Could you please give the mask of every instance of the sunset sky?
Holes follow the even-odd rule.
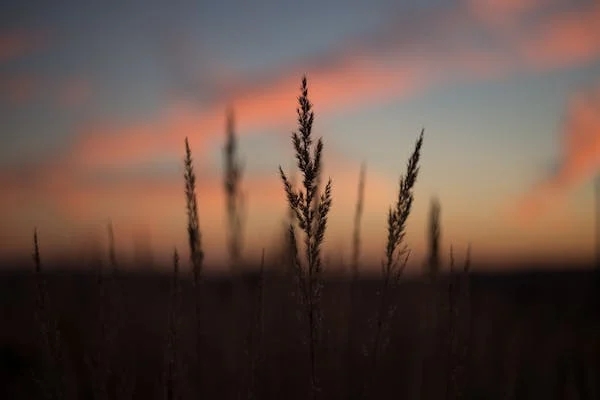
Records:
[[[166,258],[175,246],[187,254],[183,181],[184,137],[189,137],[197,171],[201,229],[209,268],[217,268],[226,255],[222,159],[226,107],[233,106],[245,170],[243,186],[249,200],[244,257],[253,260],[264,246],[267,253],[276,251],[285,215],[285,200],[277,166],[289,170],[293,161],[290,133],[296,128],[295,108],[302,76],[306,73],[315,113],[315,134],[324,138],[325,173],[333,179],[333,201],[325,251],[333,261],[348,258],[360,163],[367,162],[364,233],[364,263],[377,268],[384,249],[386,212],[396,196],[398,182],[421,128],[425,128],[421,173],[416,186],[414,211],[409,220],[407,242],[418,265],[425,255],[427,215],[431,196],[438,196],[442,206],[442,244],[445,254],[452,243],[460,260],[471,242],[474,260],[512,262],[524,259],[592,258],[594,238],[593,178],[600,169],[600,0],[427,0],[183,1],[136,0],[105,2],[80,1],[26,2],[12,0],[0,4],[0,256],[29,255],[33,228],[38,226],[43,254],[87,252],[94,240],[105,249],[107,220],[113,220],[119,255],[128,260],[141,240],[158,259]]]

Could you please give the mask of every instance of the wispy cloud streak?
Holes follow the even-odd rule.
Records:
[[[594,175],[600,172],[600,85],[592,89],[583,91],[572,98],[568,107],[566,122],[561,138],[560,151],[557,168],[534,185],[523,197],[518,203],[517,208],[518,214],[522,222],[531,222],[542,216],[549,208],[574,187],[591,179]]]

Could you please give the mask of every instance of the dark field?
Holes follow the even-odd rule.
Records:
[[[172,277],[167,273],[105,274],[101,284],[94,273],[63,272],[44,275],[47,285],[48,320],[58,320],[60,362],[55,363],[44,353],[43,336],[35,317],[37,289],[33,273],[3,271],[0,280],[0,399],[38,399],[50,392],[35,381],[63,382],[63,398],[100,399],[167,399],[165,377],[170,354],[177,354],[172,365],[177,398],[214,399],[252,398],[263,399],[307,399],[309,374],[302,324],[297,317],[298,304],[292,295],[294,284],[284,276],[269,272],[232,280],[204,275],[201,291],[201,328],[197,331],[191,280],[182,277],[180,307],[172,309]],[[386,347],[376,365],[369,354],[379,282],[362,278],[356,285],[352,301],[350,280],[325,278],[322,301],[322,336],[317,352],[320,399],[384,398],[415,399],[600,399],[600,279],[591,269],[576,268],[568,271],[506,273],[501,275],[471,273],[466,277],[441,276],[435,283],[405,276],[390,295],[397,309],[385,334]],[[174,349],[171,353],[167,349],[170,315],[176,316]],[[196,332],[200,338],[200,362],[196,360]],[[445,394],[453,384],[453,395]]]

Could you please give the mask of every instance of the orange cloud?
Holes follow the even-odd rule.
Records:
[[[593,90],[575,98],[571,105],[570,117],[569,124],[565,133],[564,143],[565,153],[563,156],[563,165],[557,178],[557,183],[562,186],[577,182],[577,180],[588,177],[600,167],[600,85]]]
[[[567,122],[562,135],[561,151],[558,169],[552,174],[532,188],[520,201],[517,208],[518,214],[523,221],[532,221],[543,213],[546,203],[556,202],[559,197],[575,186],[589,179],[600,170],[600,85],[594,89],[578,94],[571,100],[568,111]]]
[[[548,182],[541,182],[543,183],[538,183],[531,188],[529,193],[520,200],[516,208],[517,222],[522,224],[523,226],[527,226],[536,221],[541,216],[550,209],[555,206],[560,197],[556,187]]]
[[[293,127],[301,73],[299,71],[264,86],[237,93],[229,99],[204,110],[195,109],[192,104],[176,103],[169,106],[153,120],[127,124],[88,124],[77,129],[78,135],[66,158],[75,167],[129,165],[150,160],[157,156],[179,154],[184,138],[188,136],[197,153],[202,152],[212,141],[222,138],[224,126],[224,112],[229,103],[234,105],[238,130],[242,134],[255,129],[274,127],[281,127],[282,132],[287,132],[285,126]],[[385,68],[371,62],[356,59],[334,70],[315,71],[309,75],[309,95],[315,106],[316,112],[320,114],[346,106],[359,105],[382,97],[397,96],[411,92],[424,82],[419,70],[406,68]]]

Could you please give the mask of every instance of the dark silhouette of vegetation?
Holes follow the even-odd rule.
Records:
[[[244,198],[241,189],[242,167],[237,155],[237,139],[235,134],[234,117],[233,109],[229,109],[227,113],[226,134],[226,142],[223,150],[224,154],[224,185],[226,197],[226,205],[228,224],[228,247],[232,271],[239,267],[239,263],[241,254],[243,227],[243,216]]]
[[[202,374],[203,360],[202,350],[203,334],[201,302],[201,275],[204,256],[202,248],[196,192],[196,179],[194,171],[190,146],[187,137],[185,143],[184,175],[185,185],[185,194],[187,214],[187,225],[188,239],[192,268],[194,291],[194,299],[196,319],[196,360],[199,376],[198,381],[201,385],[203,381],[201,374]]]
[[[39,329],[45,367],[42,376],[37,376],[34,372],[34,378],[41,391],[44,398],[48,400],[59,400],[65,397],[65,379],[63,367],[63,358],[61,333],[54,315],[49,305],[47,284],[43,276],[37,228],[33,232],[33,259],[35,268],[36,286],[36,307],[34,313]]]
[[[181,398],[180,371],[178,348],[179,341],[180,305],[181,289],[179,279],[179,255],[175,248],[173,255],[173,267],[171,287],[171,296],[168,320],[168,331],[165,355],[166,363],[164,381],[164,400],[173,400]]]
[[[190,146],[187,137],[185,143],[184,175],[185,183],[185,191],[187,215],[187,224],[188,240],[190,252],[190,259],[193,270],[194,285],[199,285],[200,277],[204,255],[201,243],[201,235],[199,221],[196,192],[196,179],[193,167],[193,163]]]
[[[471,246],[468,246],[464,268],[456,275],[454,275],[454,256],[452,246],[450,249],[450,277],[448,289],[448,308],[449,320],[446,335],[448,350],[448,372],[446,392],[446,399],[452,400],[464,398],[467,382],[466,369],[469,355],[471,335],[470,294],[470,287],[469,276],[471,264]]]
[[[353,279],[358,279],[358,270],[360,254],[361,238],[361,233],[360,229],[364,206],[364,198],[366,174],[366,164],[363,163],[360,170],[357,199],[354,218],[353,236],[352,245],[352,269]]]
[[[360,389],[356,387],[359,380],[356,376],[356,372],[352,368],[356,361],[352,351],[357,345],[357,340],[356,336],[357,325],[356,310],[358,302],[359,263],[361,244],[361,223],[364,207],[365,184],[366,178],[366,164],[362,162],[359,175],[357,199],[355,210],[352,241],[351,280],[349,296],[349,303],[347,329],[347,346],[346,350],[348,379],[347,390],[351,393],[358,393]]]
[[[416,143],[415,148],[407,164],[406,174],[400,176],[398,197],[394,206],[389,208],[387,223],[388,234],[384,261],[382,261],[382,284],[379,294],[379,306],[376,314],[375,325],[375,332],[371,352],[371,368],[370,373],[372,377],[370,384],[372,385],[377,372],[378,365],[389,323],[395,311],[396,306],[389,299],[391,290],[397,285],[407,263],[410,252],[404,241],[406,224],[411,211],[414,197],[413,190],[418,174],[420,153],[423,141],[424,130],[422,130]]]
[[[109,221],[107,228],[108,238],[108,243],[109,259],[113,274],[117,273],[118,266],[117,262],[115,246],[114,232],[113,228],[112,221]]]
[[[297,161],[297,165],[303,176],[303,189],[295,190],[280,166],[279,170],[288,202],[294,213],[300,229],[304,234],[305,257],[306,267],[303,266],[298,254],[294,228],[290,226],[290,241],[293,247],[295,269],[298,281],[301,300],[305,308],[305,316],[308,327],[308,339],[310,363],[310,398],[315,399],[319,390],[317,375],[317,345],[320,339],[321,311],[319,305],[322,287],[322,271],[321,248],[324,238],[328,214],[332,203],[331,188],[332,184],[330,178],[323,193],[319,193],[319,179],[321,172],[321,158],[323,146],[321,137],[313,145],[312,130],[314,115],[308,96],[307,78],[303,77],[297,112],[299,128],[298,132],[293,132],[292,139]]]
[[[426,265],[427,270],[427,274],[430,278],[434,278],[439,273],[440,267],[440,238],[441,234],[440,217],[441,207],[438,198],[432,198],[430,207],[428,233],[428,246],[429,252],[428,261]]]

